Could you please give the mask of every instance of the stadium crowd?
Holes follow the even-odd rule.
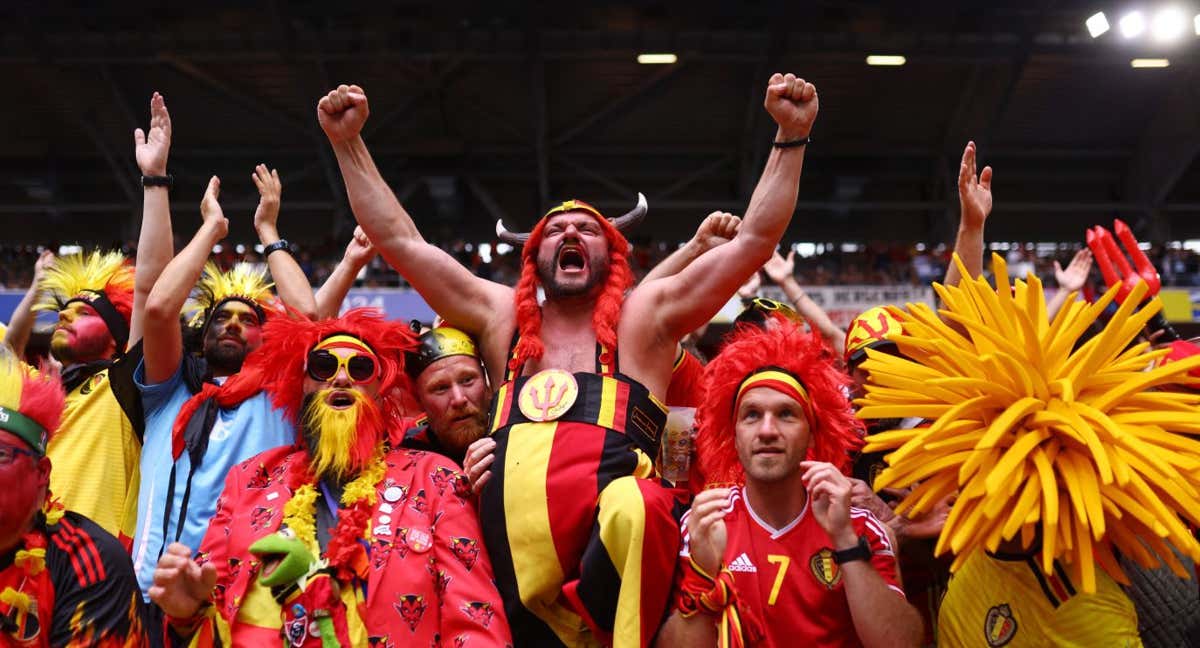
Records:
[[[845,251],[841,244],[827,243],[807,254],[795,257],[795,278],[803,285],[928,285],[941,279],[950,265],[953,249],[945,244],[915,243],[907,245],[868,242],[851,244],[852,251]],[[434,242],[479,277],[507,285],[515,285],[519,275],[519,250],[509,250],[502,254],[494,251],[494,242],[454,241]],[[1179,241],[1173,246],[1154,245],[1146,253],[1160,271],[1162,286],[1191,287],[1200,285],[1200,251],[1182,248]],[[1036,251],[1034,242],[1008,244],[996,250],[1004,254],[1010,267],[1033,272],[1044,279],[1054,278],[1054,261],[1066,265],[1082,242],[1057,244],[1052,252]],[[42,249],[59,250],[59,245],[49,242],[44,245],[0,245],[0,289],[24,290],[32,279],[33,265]],[[295,245],[298,263],[312,286],[319,286],[329,277],[340,258],[342,244],[331,240]],[[639,280],[683,243],[678,241],[656,241],[631,236],[631,267]],[[372,288],[396,288],[409,286],[403,277],[383,260],[375,257],[365,268],[355,285]],[[264,264],[261,252],[243,245],[240,252],[234,247],[224,248],[213,257],[220,267],[227,269],[236,263]],[[106,247],[118,250],[132,259],[136,256],[136,241]],[[481,245],[489,246],[486,258],[478,251]],[[176,240],[176,248],[182,247],[183,241]]]
[[[358,227],[351,239],[297,252],[281,232],[282,180],[266,164],[255,167],[257,248],[229,247],[217,176],[208,182],[196,231],[174,230],[170,188],[171,119],[164,96],[151,97],[148,127],[133,133],[145,199],[138,241],[64,254],[29,248],[0,248],[3,285],[29,290],[8,323],[0,356],[0,644],[26,646],[926,646],[1182,646],[1200,640],[1200,541],[1200,347],[1180,338],[1162,317],[1158,290],[1169,281],[1194,285],[1197,255],[1171,246],[1145,254],[1125,222],[1091,228],[1060,259],[1023,246],[987,244],[994,170],[978,167],[975,143],[965,145],[959,174],[960,226],[952,246],[822,245],[781,254],[776,250],[795,213],[806,147],[820,108],[816,85],[790,74],[774,74],[763,84],[763,106],[778,127],[762,176],[743,214],[711,212],[683,244],[631,243],[627,236],[652,210],[643,197],[625,215],[606,215],[579,198],[553,206],[529,232],[498,231],[490,262],[474,243],[428,243],[383,179],[361,134],[370,114],[367,90],[343,84],[317,100],[314,114],[336,157]],[[940,304],[878,304],[842,330],[804,292],[803,285],[933,283]],[[393,320],[368,307],[338,313],[349,288],[359,283],[412,286],[440,316],[432,328]],[[702,360],[683,342],[739,293],[745,307],[717,349]],[[36,311],[56,312],[48,361],[25,363]],[[756,296],[766,281],[777,285],[786,302]],[[1100,284],[1090,301],[1079,297],[1091,275]],[[1048,303],[1039,275],[1061,287]]]

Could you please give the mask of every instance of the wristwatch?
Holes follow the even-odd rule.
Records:
[[[263,254],[264,259],[274,252],[281,250],[287,251],[291,253],[290,243],[285,239],[281,239],[271,244],[264,247]]]
[[[165,187],[169,189],[173,186],[173,175],[152,176],[142,175],[141,180],[143,187]]]
[[[860,535],[858,539],[857,545],[848,549],[833,552],[833,558],[835,563],[840,565],[849,562],[860,560],[869,561],[872,556],[871,548],[865,535]]]

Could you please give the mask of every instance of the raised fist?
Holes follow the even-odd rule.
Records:
[[[764,105],[779,127],[779,136],[785,141],[805,138],[809,135],[818,112],[819,102],[815,86],[791,74],[775,73],[769,80]]]
[[[365,265],[375,256],[376,251],[371,242],[367,237],[360,226],[355,228],[354,234],[345,251],[345,259],[355,267],[360,267]]]
[[[183,619],[193,616],[208,599],[215,585],[217,573],[215,567],[211,564],[199,565],[192,559],[190,549],[179,543],[172,543],[160,558],[154,573],[154,583],[148,591],[150,597],[168,616]]]
[[[727,212],[715,211],[708,215],[698,228],[693,238],[704,250],[712,249],[733,239],[736,235],[741,223],[741,218]]]
[[[319,100],[317,107],[318,120],[332,145],[351,140],[359,135],[369,115],[369,108],[367,98],[362,88],[356,85],[341,85],[335,90],[331,91]]]
[[[223,211],[218,201],[220,189],[220,179],[216,176],[212,176],[201,202],[200,208],[202,219],[202,225],[210,225],[215,228],[218,240],[222,239],[228,234],[228,220],[224,216]]]
[[[152,97],[150,105],[151,116],[149,134],[145,134],[141,128],[136,128],[134,134],[135,144],[135,158],[141,173],[148,176],[165,176],[171,137],[171,122],[164,98],[156,91]]]

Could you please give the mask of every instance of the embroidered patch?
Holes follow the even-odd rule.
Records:
[[[1007,645],[1014,637],[1019,627],[1008,603],[989,608],[985,619],[984,632],[987,645],[993,648],[997,648]]]
[[[815,578],[828,589],[833,590],[840,582],[842,574],[840,568],[835,561],[832,550],[828,548],[823,548],[811,556],[809,563],[810,569]]]

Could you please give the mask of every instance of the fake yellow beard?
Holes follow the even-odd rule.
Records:
[[[346,409],[333,409],[326,401],[332,389],[324,389],[311,396],[304,410],[302,423],[310,457],[310,470],[316,477],[330,477],[340,482],[360,471],[369,459],[381,429],[382,418],[378,405],[359,391],[348,391],[353,395],[354,403]]]

